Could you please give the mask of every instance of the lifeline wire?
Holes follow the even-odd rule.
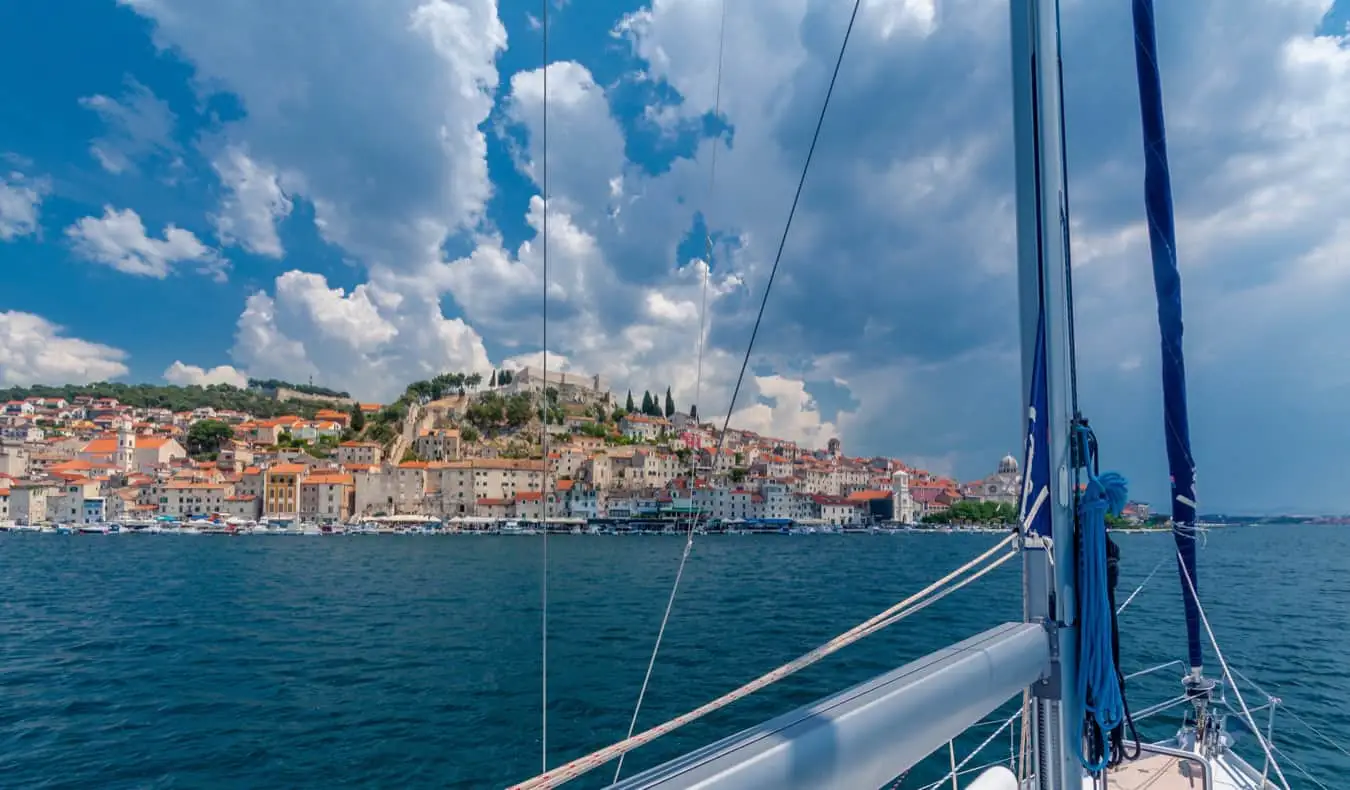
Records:
[[[1018,536],[1012,532],[986,551],[918,592],[809,652],[781,666],[702,706],[629,738],[596,751],[513,786],[511,790],[537,790],[556,787],[626,753],[766,687],[936,602],[976,580],[1019,555],[1018,551],[1009,551],[958,582],[952,581],[1004,549]]]

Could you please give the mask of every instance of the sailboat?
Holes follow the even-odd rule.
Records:
[[[1126,676],[1120,667],[1114,586],[1118,552],[1106,533],[1104,514],[1124,504],[1124,479],[1098,471],[1097,442],[1077,403],[1058,0],[1010,0],[1015,115],[1017,236],[1024,406],[1027,428],[1020,525],[992,548],[918,593],[829,642],[706,705],[516,785],[521,790],[556,787],[775,681],[918,610],[1011,559],[1021,560],[1023,620],[1002,624],[850,688],[624,780],[613,787],[802,790],[891,787],[931,753],[952,748],[952,773],[933,786],[977,790],[1073,790],[1108,787],[1124,790],[1262,790],[1289,787],[1269,735],[1277,700],[1270,696],[1249,707],[1216,641],[1198,595],[1194,478],[1186,410],[1180,293],[1151,0],[1132,0],[1146,167],[1145,197],[1161,337],[1166,438],[1178,572],[1186,618],[1187,658]],[[982,768],[969,783],[955,759],[954,738],[1018,698],[1023,705],[998,731],[1021,721],[1023,747],[1017,764]],[[1179,694],[1131,714],[1124,697],[1126,679],[1176,670]],[[1140,743],[1133,724],[1169,709],[1183,712],[1176,735],[1159,743]],[[1250,762],[1235,751],[1234,722],[1240,722],[1259,747]],[[1215,678],[1205,675],[1202,629],[1221,671]],[[1264,728],[1253,717],[1263,709],[1271,714]]]

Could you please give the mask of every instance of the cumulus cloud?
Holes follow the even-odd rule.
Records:
[[[39,230],[38,220],[40,208],[47,186],[45,181],[32,181],[19,172],[12,172],[5,176],[0,176],[0,241],[8,241],[21,237],[34,234]]]
[[[176,117],[168,105],[135,79],[127,77],[126,89],[119,99],[100,94],[84,97],[79,100],[81,106],[97,114],[107,127],[106,134],[92,141],[89,152],[107,171],[116,174],[135,171],[136,161],[157,156],[171,160],[176,160],[181,150],[173,138]]]
[[[118,210],[106,205],[103,217],[83,217],[65,230],[76,252],[87,260],[107,266],[127,274],[164,279],[181,263],[195,264],[198,270],[222,281],[225,276],[225,263],[214,250],[201,243],[192,232],[168,223],[160,239],[150,237],[139,215],[132,209]]]
[[[399,292],[397,283],[367,283],[350,290],[330,287],[323,276],[291,270],[277,277],[273,293],[258,292],[251,295],[239,320],[232,357],[256,377],[294,379],[311,377],[363,397],[380,400],[398,395],[409,382],[449,371],[477,371],[486,374],[491,367],[480,337],[464,320],[444,318],[434,297],[415,292]]]
[[[425,259],[450,231],[477,226],[492,190],[487,173],[485,136],[479,127],[489,117],[498,80],[496,58],[507,42],[494,0],[365,0],[333,6],[317,16],[306,6],[260,1],[207,5],[186,0],[120,0],[154,23],[155,42],[194,64],[200,93],[227,91],[237,96],[247,114],[220,131],[226,143],[246,143],[250,158],[295,175],[287,190],[312,200],[323,236],[367,261],[404,265]]]
[[[223,245],[237,244],[256,254],[280,259],[284,252],[277,230],[277,223],[289,216],[293,203],[281,186],[279,175],[275,170],[255,161],[240,147],[230,146],[216,156],[212,164],[226,191],[217,214],[213,218],[217,236]]]
[[[62,328],[37,315],[12,310],[0,313],[0,385],[13,386],[37,384],[74,383],[79,384],[113,379],[127,374],[126,353],[116,348],[65,335]]]
[[[804,382],[776,375],[754,377],[754,382],[758,390],[760,401],[739,409],[732,414],[731,424],[739,429],[751,430],[766,436],[794,441],[807,448],[824,448],[830,438],[838,438],[838,429],[833,423],[822,421],[819,409],[813,398],[806,391]],[[721,418],[715,418],[714,422],[721,422]]]
[[[222,129],[224,150],[247,151],[259,192],[226,191],[237,202],[226,237],[263,255],[282,253],[274,231],[294,195],[310,199],[321,234],[364,267],[366,283],[344,291],[316,275],[289,272],[247,302],[233,352],[236,364],[260,375],[316,375],[350,390],[394,388],[426,371],[487,365],[481,335],[506,357],[535,353],[542,345],[544,219],[547,215],[549,343],[576,370],[604,374],[619,390],[673,387],[682,406],[698,397],[704,414],[725,410],[848,16],[843,0],[729,4],[720,107],[715,119],[718,4],[656,0],[614,25],[630,56],[627,73],[602,86],[582,61],[549,64],[550,195],[503,205],[524,207],[523,238],[507,237],[483,217],[491,193],[482,127],[490,117],[505,35],[492,2],[357,2],[326,13],[306,42],[285,33],[315,21],[309,13],[260,2],[222,5],[136,0],[129,4],[155,22],[156,40],[195,65],[200,91],[225,90],[238,95],[246,115]],[[869,0],[854,34],[764,320],[738,420],[812,440],[837,429],[851,451],[936,459],[965,477],[979,475],[1020,444],[1011,119],[1006,10],[982,0]],[[1278,405],[1344,427],[1343,397],[1308,401],[1307,372],[1346,369],[1333,344],[1297,343],[1311,332],[1350,333],[1341,305],[1349,289],[1343,207],[1350,196],[1350,51],[1343,37],[1314,34],[1328,2],[1203,1],[1159,7],[1159,27],[1176,35],[1162,54],[1186,296],[1197,446],[1224,447],[1202,460],[1235,491],[1258,491],[1271,481],[1270,463],[1243,467],[1238,458],[1272,458],[1267,440],[1245,427]],[[1065,3],[1063,36],[1083,401],[1123,467],[1150,470],[1153,494],[1165,494],[1156,386],[1157,340],[1142,210],[1142,160],[1128,4]],[[512,74],[494,122],[528,184],[540,177],[543,70]],[[842,381],[857,406],[824,420],[806,390],[812,381]],[[717,243],[709,262],[681,252],[706,229]],[[1284,486],[1308,488],[1310,468],[1291,457]],[[1288,445],[1333,452],[1327,432]],[[445,319],[441,303],[457,308],[462,319]],[[707,322],[699,321],[707,273]]]
[[[183,386],[206,386],[218,384],[226,384],[243,389],[247,384],[247,376],[242,372],[229,365],[222,365],[208,369],[198,366],[186,364],[176,360],[163,374],[163,378],[171,384]]]

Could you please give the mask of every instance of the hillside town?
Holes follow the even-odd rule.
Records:
[[[244,523],[336,525],[395,518],[483,529],[506,521],[539,522],[548,519],[666,522],[698,516],[714,522],[804,524],[834,527],[914,524],[970,502],[1014,505],[1021,479],[1016,458],[1004,457],[984,479],[961,483],[889,457],[849,457],[838,438],[817,449],[735,428],[726,431],[675,408],[667,389],[665,401],[646,393],[640,409],[630,393],[622,406],[600,377],[525,368],[482,376],[447,375],[415,385],[395,404],[360,403],[334,391],[272,382],[258,393],[271,412],[297,411],[271,416],[203,405],[185,411],[127,404],[107,395],[31,396],[0,404],[0,523],[78,525],[200,519]]]

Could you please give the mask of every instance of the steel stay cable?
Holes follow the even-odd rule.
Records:
[[[695,529],[702,511],[699,505],[688,525],[686,538],[675,576],[627,731],[627,738],[633,735],[649,685],[687,563],[692,550]],[[708,187],[704,210],[705,246],[699,321],[694,409],[701,399],[701,385],[705,340],[705,329],[708,282],[713,252],[708,207],[712,201],[715,183],[718,143],[712,146]],[[715,88],[714,118],[720,117],[720,107],[727,0],[722,0]],[[697,473],[697,455],[691,453],[689,495],[692,502],[695,496]],[[625,755],[620,755],[614,774],[614,783],[619,781]]]
[[[770,685],[907,616],[921,610],[983,576],[1019,554],[1010,550],[965,578],[953,582],[1006,547],[1017,535],[1013,532],[986,551],[914,594],[805,654],[765,674],[718,698],[682,715],[513,786],[511,790],[533,790],[556,787],[651,741]]]
[[[1242,713],[1247,724],[1261,746],[1270,764],[1274,769],[1284,789],[1289,790],[1289,785],[1279,764],[1272,752],[1273,744],[1269,744],[1261,733],[1260,727],[1256,723],[1234,678],[1223,655],[1203,607],[1200,603],[1194,584],[1179,551],[1176,553],[1183,579],[1196,604],[1197,611],[1207,633],[1222,672],[1237,698]]]
[[[783,255],[794,217],[800,200],[847,47],[862,1],[855,0],[817,121],[773,263],[726,413],[713,458],[713,469],[721,458],[730,421],[741,389],[767,304]],[[631,739],[645,693],[688,557],[692,549],[694,527],[702,513],[703,507],[699,505],[690,524],[684,549],[653,652],[629,729]],[[725,0],[722,6],[722,35],[719,45],[717,99],[720,109],[720,81],[725,22]],[[702,329],[700,335],[700,366],[702,354]],[[711,244],[710,234],[705,243],[705,248],[709,248]],[[695,488],[691,483],[690,496],[694,498]],[[616,770],[616,782],[621,770],[621,764]],[[704,285],[706,305],[706,272]]]
[[[548,250],[549,246],[548,133],[548,41],[549,27],[548,8],[551,0],[541,0],[542,12],[542,95],[543,103],[541,169],[541,189],[544,206],[542,225],[542,270],[543,292],[542,315],[543,321],[541,362],[543,377],[541,428],[541,451],[543,466],[541,484],[541,513],[543,517],[541,603],[541,756],[542,770],[547,770],[548,656],[548,578],[549,563],[548,544],[549,522],[548,518],[549,480],[548,428],[549,406],[547,375],[548,363]]]
[[[1170,558],[1170,556],[1165,555],[1155,566],[1145,578],[1116,610],[1117,615],[1123,612],[1154,576]]]

